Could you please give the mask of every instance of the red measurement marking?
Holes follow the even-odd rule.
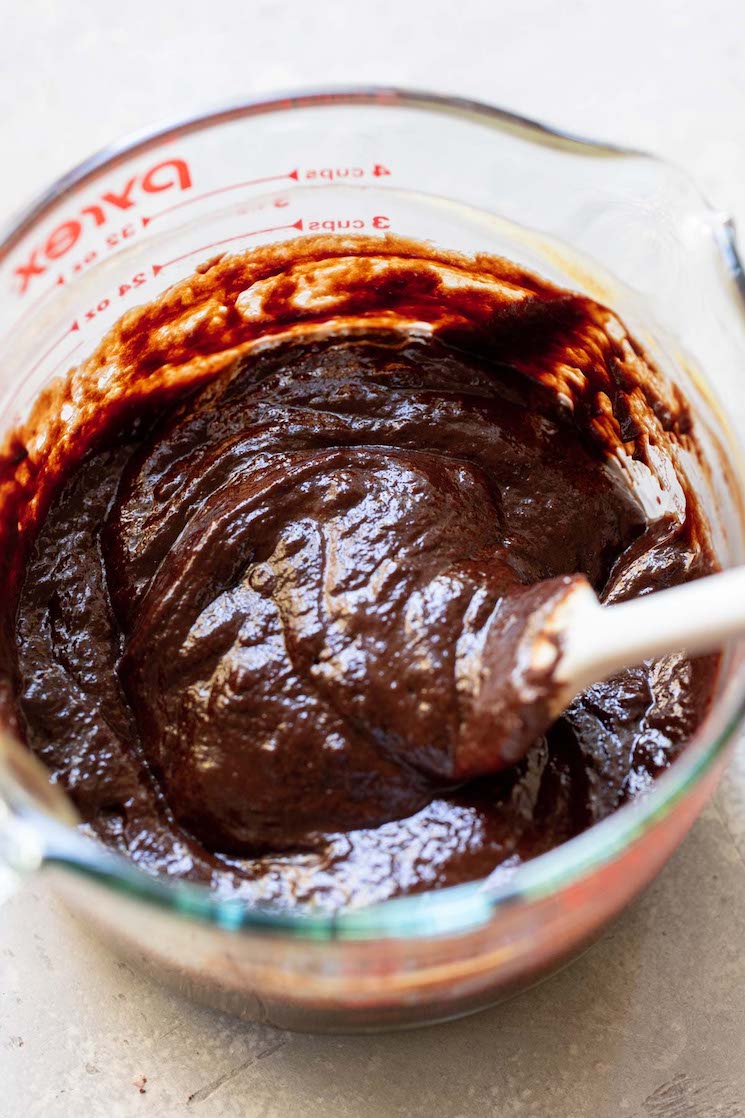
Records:
[[[162,264],[152,264],[153,275],[157,276],[160,271],[169,266],[187,258],[197,253],[204,252],[211,248],[214,248],[232,241],[255,235],[270,233],[291,229],[303,230],[303,220],[299,218],[296,222],[289,224],[241,233],[194,249]]]
[[[382,164],[376,163],[369,173],[363,166],[311,167],[303,170],[301,177],[309,181],[321,180],[325,182],[330,182],[348,178],[355,179],[365,178],[368,174],[374,177],[390,176],[392,172]]]
[[[45,242],[37,244],[26,258],[26,263],[16,265],[14,272],[18,285],[18,295],[25,295],[36,276],[42,276],[73,248],[91,227],[95,229],[107,224],[118,211],[131,209],[143,200],[138,191],[147,196],[178,187],[182,191],[192,189],[191,173],[187,163],[180,159],[170,159],[153,165],[143,174],[132,177],[125,183],[120,180],[117,191],[111,188],[62,222],[50,232]]]
[[[151,216],[143,216],[142,221],[143,226],[147,226],[151,222],[162,216],[185,206],[212,196],[238,189],[283,180],[288,178],[297,181],[300,173],[296,169],[290,172],[246,181],[214,189],[191,197],[170,207],[166,208]]]
[[[388,230],[391,226],[390,218],[385,215],[375,215],[367,220],[362,218],[340,218],[308,221],[305,229],[309,232],[321,230],[325,232],[335,232],[358,231],[369,226],[377,230]]]
[[[32,367],[29,373],[33,373],[46,359],[54,350],[60,344],[68,337],[70,333],[80,330],[79,322],[76,319],[67,330],[43,353]]]

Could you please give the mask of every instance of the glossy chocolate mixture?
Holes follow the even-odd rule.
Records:
[[[69,792],[91,829],[150,871],[208,881],[223,892],[287,905],[357,904],[503,871],[570,838],[640,791],[673,760],[706,711],[718,662],[677,656],[646,664],[589,690],[509,768],[509,753],[491,758],[494,775],[473,775],[495,719],[513,710],[500,689],[511,667],[511,638],[532,611],[554,601],[579,571],[608,602],[690,579],[714,569],[699,516],[683,485],[654,518],[642,509],[619,458],[652,472],[653,453],[690,440],[690,421],[679,399],[665,399],[642,355],[605,309],[497,262],[439,259],[439,288],[432,287],[436,256],[392,240],[387,274],[367,241],[329,272],[321,241],[251,258],[220,262],[120,325],[61,394],[80,403],[83,383],[95,408],[82,408],[75,434],[33,469],[33,437],[11,445],[5,463],[35,515],[17,546],[18,607],[7,637],[9,693],[22,735]],[[313,340],[301,294],[311,281],[326,295],[343,274],[349,320]],[[451,270],[479,272],[469,292],[453,290]],[[60,411],[60,393],[46,402],[34,433]],[[401,333],[402,322],[426,318],[432,329]],[[263,352],[252,343],[272,328],[280,337]],[[371,303],[367,288],[384,274],[386,280]],[[354,287],[360,260],[368,270]]]

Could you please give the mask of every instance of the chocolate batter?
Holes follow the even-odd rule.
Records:
[[[359,904],[503,871],[572,837],[642,790],[673,760],[706,712],[718,659],[652,661],[592,688],[543,735],[541,689],[511,740],[493,733],[517,708],[504,688],[514,667],[514,641],[531,612],[555,601],[580,571],[607,602],[684,581],[715,569],[695,503],[681,483],[676,500],[653,519],[643,510],[618,459],[650,464],[650,451],[689,440],[690,419],[679,399],[665,399],[647,362],[607,310],[498,261],[467,262],[390,240],[389,270],[371,269],[372,243],[361,240],[335,277],[348,321],[314,340],[298,297],[311,280],[327,299],[332,278],[321,239],[246,257],[218,262],[159,302],[125,319],[60,394],[79,401],[83,381],[91,404],[41,468],[28,469],[30,431],[6,459],[5,537],[21,496],[33,506],[16,547],[17,606],[7,656],[12,705],[28,744],[69,791],[89,828],[151,872],[206,881],[223,892],[290,906]],[[478,275],[469,291],[429,273],[437,262]],[[58,393],[34,417],[52,435],[61,413]],[[433,328],[414,336],[400,326],[425,317]],[[264,352],[250,342],[273,331],[280,337]]]

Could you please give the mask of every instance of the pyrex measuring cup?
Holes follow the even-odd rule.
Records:
[[[745,477],[740,451],[745,435],[745,401],[739,388],[745,356],[745,289],[730,225],[708,207],[686,176],[645,155],[573,139],[486,106],[429,95],[382,90],[352,90],[301,95],[237,106],[134,139],[95,158],[60,181],[5,232],[0,248],[0,430],[7,431],[21,418],[46,383],[91,352],[113,321],[218,254],[309,233],[397,233],[459,251],[498,253],[613,305],[691,400],[710,469],[694,481],[714,527],[714,546],[724,566],[744,561],[745,513],[739,496]],[[555,967],[586,943],[653,876],[685,834],[715,784],[743,711],[745,664],[741,647],[728,652],[714,708],[681,759],[648,795],[573,841],[504,877],[423,894],[344,914],[295,916],[219,900],[200,887],[152,880],[74,830],[69,807],[7,731],[0,752],[0,887],[9,890],[28,872],[43,869],[72,906],[140,965],[209,1003],[245,1016],[305,1029],[363,1029],[440,1019],[484,1005]]]

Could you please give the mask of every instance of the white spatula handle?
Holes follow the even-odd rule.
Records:
[[[602,607],[588,586],[580,586],[569,605],[559,676],[572,697],[591,683],[607,678],[625,667],[640,663],[644,659],[677,651],[696,654],[714,651],[729,639],[745,635],[745,567],[739,567],[679,586],[649,594],[631,601]]]

